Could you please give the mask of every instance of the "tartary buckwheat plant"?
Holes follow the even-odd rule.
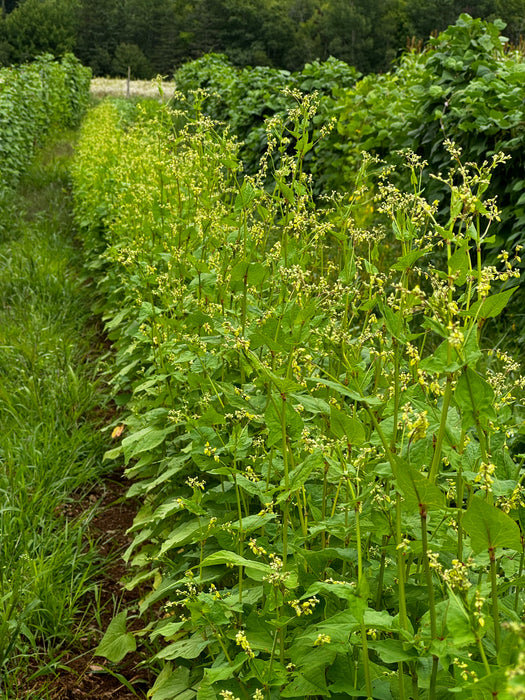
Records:
[[[514,290],[519,251],[502,251],[497,265],[485,266],[483,248],[498,217],[497,203],[483,199],[493,172],[506,159],[498,154],[483,164],[464,163],[458,149],[449,142],[450,171],[435,174],[450,190],[447,208],[426,200],[420,184],[426,164],[410,153],[404,155],[414,189],[400,192],[381,163],[365,158],[354,192],[315,203],[302,159],[312,146],[309,126],[315,99],[296,96],[297,108],[268,122],[268,150],[255,177],[243,175],[237,144],[207,118],[185,119],[164,108],[124,130],[114,107],[105,103],[92,112],[84,126],[76,168],[77,217],[97,251],[108,332],[116,347],[118,369],[113,384],[119,402],[126,405],[123,438],[107,458],[123,456],[132,484],[128,493],[144,502],[132,528],[134,540],[125,556],[132,572],[126,586],[147,586],[139,607],[160,673],[150,697],[163,698],[169,685],[198,698],[438,698],[452,692],[457,699],[518,697],[523,664],[523,522],[522,458],[519,454],[522,382],[517,364],[499,348],[485,347],[485,326],[503,311]],[[359,228],[372,210],[378,223],[372,231]]]

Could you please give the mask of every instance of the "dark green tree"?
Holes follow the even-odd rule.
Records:
[[[151,64],[141,49],[137,44],[123,42],[117,46],[112,63],[112,74],[120,76],[127,76],[129,71],[130,77],[134,79],[147,79],[152,77],[152,68]]]
[[[76,54],[83,63],[91,67],[95,75],[111,74],[113,60],[117,46],[124,40],[122,35],[125,15],[125,5],[123,0],[79,0],[80,6],[78,12],[79,30],[77,40]]]
[[[39,54],[48,53],[59,56],[75,50],[78,30],[78,0],[26,0],[5,17],[4,24],[4,40],[9,46],[9,60],[13,62],[20,62],[29,61]]]

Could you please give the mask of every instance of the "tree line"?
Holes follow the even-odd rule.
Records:
[[[130,65],[134,78],[148,78],[157,74],[170,75],[181,64],[210,52],[224,53],[236,66],[265,65],[292,71],[301,69],[305,63],[318,59],[324,61],[331,55],[352,65],[363,73],[386,71],[399,53],[410,43],[423,42],[431,33],[440,31],[454,23],[461,13],[490,20],[501,18],[507,25],[505,33],[513,43],[518,43],[525,30],[525,0],[406,0],[300,0],[82,0],[2,0],[2,15],[0,21],[0,65],[25,62],[44,52],[60,56],[71,51],[97,75],[125,75]]]

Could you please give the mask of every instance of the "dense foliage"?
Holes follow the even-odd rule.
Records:
[[[0,190],[16,185],[21,174],[28,168],[36,148],[50,130],[60,127],[69,128],[78,124],[87,105],[89,94],[90,70],[82,66],[74,56],[68,54],[59,62],[55,61],[52,56],[44,55],[35,62],[15,68],[4,68],[0,70],[0,129],[2,136],[0,143]]]
[[[523,173],[525,148],[525,107],[521,87],[525,80],[525,62],[523,53],[506,51],[507,39],[501,35],[502,23],[490,24],[463,14],[456,24],[431,40],[425,50],[406,52],[392,70],[384,74],[372,74],[358,80],[358,74],[346,64],[332,59],[321,64],[316,62],[293,74],[267,68],[237,69],[224,57],[209,55],[181,67],[175,74],[176,83],[188,102],[197,102],[200,112],[224,123],[240,139],[242,159],[247,172],[255,172],[266,145],[264,118],[279,115],[282,119],[294,103],[293,89],[310,94],[316,90],[320,97],[319,109],[311,128],[313,147],[304,157],[304,166],[314,177],[314,192],[318,195],[336,190],[342,192],[353,186],[363,150],[392,163],[399,162],[399,151],[407,148],[417,153],[431,167],[422,173],[428,195],[446,207],[447,189],[440,180],[429,178],[429,172],[437,173],[446,166],[445,139],[451,139],[462,148],[466,160],[480,163],[500,150],[512,157],[503,169],[493,175],[488,195],[497,197],[502,219],[491,230],[497,248],[525,243],[525,202]],[[406,170],[396,177],[402,189],[410,188],[410,175]],[[319,138],[332,119],[334,127],[329,135]],[[207,91],[207,96],[193,92],[197,87]]]
[[[1,698],[56,698],[56,679],[51,680],[52,691],[46,692],[43,674],[64,667],[64,651],[81,650],[97,639],[96,628],[100,610],[91,602],[99,599],[97,585],[103,565],[90,528],[97,503],[82,496],[96,484],[98,490],[105,467],[101,459],[108,440],[101,431],[105,397],[100,379],[101,361],[100,335],[90,313],[93,291],[86,285],[82,267],[81,250],[75,237],[71,209],[68,167],[71,150],[69,142],[53,142],[28,165],[17,190],[4,197],[0,204],[0,694]],[[32,693],[28,686],[38,683],[38,690]]]
[[[492,285],[517,278],[516,257],[502,252],[496,266],[484,266],[482,251],[499,211],[486,197],[489,181],[507,161],[500,153],[481,165],[464,164],[460,149],[448,142],[449,165],[437,175],[448,192],[448,202],[428,202],[422,187],[420,158],[408,153],[404,166],[411,175],[412,191],[402,193],[391,181],[391,169],[365,159],[350,191],[316,207],[303,159],[311,149],[315,98],[299,98],[286,117],[274,116],[267,125],[267,150],[257,174],[243,175],[236,144],[206,116],[191,118],[144,106],[136,124],[125,126],[115,106],[105,103],[92,112],[84,125],[75,170],[76,215],[100,281],[107,330],[118,354],[113,389],[127,413],[114,432],[118,444],[106,457],[124,457],[133,495],[144,500],[132,529],[136,536],[125,557],[136,574],[127,585],[141,588],[140,612],[148,626],[137,635],[127,631],[125,611],[117,614],[97,652],[116,663],[144,637],[161,671],[150,698],[311,698],[315,697],[434,698],[453,692],[459,700],[515,697],[524,681],[523,576],[524,565],[522,455],[517,454],[522,423],[519,367],[507,354],[484,345],[483,325],[502,312],[516,288],[494,293]],[[358,226],[373,203],[389,230]]]
[[[337,179],[339,186],[347,184],[336,170],[339,166],[340,140],[336,135],[328,143],[320,137],[322,132],[325,137],[330,125],[341,108],[337,99],[343,90],[352,88],[360,76],[355,69],[344,62],[331,58],[322,63],[316,62],[307,65],[300,71],[294,73],[260,66],[255,68],[236,68],[225,56],[210,54],[184,65],[176,71],[174,78],[178,90],[172,102],[174,107],[183,109],[185,114],[203,114],[220,123],[236,136],[240,144],[240,154],[245,171],[252,174],[258,170],[260,161],[267,147],[266,120],[273,118],[285,118],[288,111],[294,107],[298,92],[308,94],[316,93],[319,99],[317,114],[311,128],[314,135],[312,149],[304,155],[304,166],[316,176],[315,187],[317,193],[332,187]],[[348,175],[348,166],[342,175]]]
[[[410,40],[420,41],[454,23],[462,11],[489,20],[500,18],[508,24],[507,32],[513,42],[517,44],[524,30],[525,0],[442,0],[438,3],[432,0],[280,0],[93,0],[4,0],[2,7],[8,12],[0,22],[0,63],[28,61],[43,51],[60,55],[71,50],[98,75],[126,75],[129,65],[135,78],[148,78],[158,73],[170,75],[177,66],[210,52],[224,53],[237,65],[263,65],[295,71],[316,60],[324,61],[333,56],[354,66],[361,72],[384,71]]]

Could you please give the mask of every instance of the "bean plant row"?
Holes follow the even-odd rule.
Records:
[[[449,192],[446,204],[426,200],[422,185],[426,164],[409,151],[402,158],[413,189],[402,192],[392,184],[391,167],[365,156],[351,192],[314,201],[312,179],[303,171],[304,158],[313,146],[310,123],[316,112],[315,97],[292,92],[295,108],[266,122],[268,148],[255,175],[244,175],[237,142],[208,118],[144,105],[134,125],[124,122],[114,104],[102,103],[84,123],[74,173],[77,220],[105,301],[101,310],[118,362],[112,390],[124,413],[114,431],[115,447],[105,457],[124,460],[132,496],[143,503],[131,529],[134,539],[125,556],[130,572],[126,587],[140,591],[140,609],[118,613],[97,651],[116,663],[140,643],[159,674],[149,698],[382,698],[522,698],[525,680],[524,559],[523,426],[520,367],[498,344],[486,342],[485,327],[503,312],[515,289],[519,250],[500,251],[496,265],[485,265],[483,249],[498,215],[497,202],[484,198],[494,170],[505,168],[505,156],[495,155],[483,163],[465,163],[459,148],[447,141],[449,169],[433,174]],[[358,226],[372,208],[384,223],[368,230]]]
[[[72,55],[65,55],[59,63],[51,55],[43,55],[38,59],[30,64],[0,69],[0,128],[2,135],[0,146],[0,189],[13,188],[18,182],[20,177],[28,168],[38,145],[42,145],[49,132],[62,128],[71,128],[77,126],[87,106],[91,73],[90,69],[86,68]]]

